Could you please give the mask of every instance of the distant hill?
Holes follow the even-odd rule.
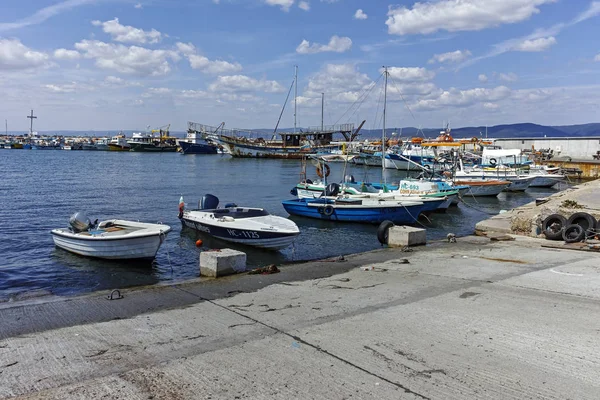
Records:
[[[600,136],[600,123],[594,123],[579,125],[555,126],[547,126],[530,123],[520,123],[516,124],[511,124],[491,126],[487,126],[487,137],[492,138],[537,137],[554,137],[577,136]],[[403,137],[422,136],[429,138],[436,137],[442,129],[425,129],[419,130],[413,127],[401,128],[393,128],[387,131],[388,136],[395,132]],[[486,137],[486,126],[479,126],[477,127],[472,127],[452,128],[451,132],[452,136],[458,138],[481,137]],[[377,137],[381,137],[381,130],[361,130],[361,136],[366,138]]]
[[[576,125],[552,126],[547,126],[531,123],[518,123],[492,126],[487,126],[487,137],[492,138],[542,137],[589,136],[600,136],[600,123],[592,123]],[[389,138],[394,132],[398,136],[404,137],[423,136],[427,138],[437,137],[442,129],[438,128],[428,128],[420,129],[413,127],[391,127],[385,130]],[[40,135],[85,136],[109,136],[116,135],[120,131],[74,131],[62,130],[60,131],[47,131],[39,132]],[[486,137],[486,127],[482,126],[472,127],[452,128],[451,133],[454,138]],[[360,138],[376,138],[381,137],[381,129],[376,130],[362,129]],[[257,132],[264,137],[272,136],[273,128],[268,129],[252,129]],[[171,131],[170,135],[181,138],[186,136],[184,131]],[[291,132],[294,128],[282,128],[277,132]],[[128,136],[137,131],[129,130],[124,130],[123,133]],[[28,132],[9,132],[10,135],[25,134]]]

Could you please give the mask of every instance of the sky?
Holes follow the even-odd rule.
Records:
[[[0,114],[13,132],[29,130],[28,114],[35,109],[34,130],[141,130],[169,125],[172,131],[185,131],[188,121],[216,126],[224,122],[227,128],[274,129],[281,113],[280,128],[328,125],[366,121],[364,128],[381,130],[384,120],[387,128],[410,126],[426,128],[476,126],[530,122],[548,125],[561,125],[600,122],[600,1],[578,0],[395,0],[115,0],[1,0],[0,5]],[[293,85],[297,65],[297,85]]]

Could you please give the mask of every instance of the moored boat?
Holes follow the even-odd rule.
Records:
[[[469,186],[469,190],[465,194],[465,196],[481,197],[484,196],[496,196],[511,185],[509,181],[493,180],[481,180],[471,179],[469,180],[455,180],[454,183],[456,185],[464,185]]]
[[[203,196],[199,209],[186,210],[181,197],[179,217],[183,226],[191,228],[225,241],[247,245],[270,250],[278,250],[283,249],[291,245],[299,234],[299,230],[296,224],[291,220],[277,216],[271,215],[265,210],[261,208],[239,207],[234,204],[226,204],[224,208],[218,208],[219,200],[216,196],[208,194]]]
[[[130,151],[131,147],[129,143],[127,141],[124,135],[115,135],[117,136],[113,136],[108,144],[108,150],[111,151]]]
[[[79,255],[97,258],[110,259],[151,259],[155,258],[157,251],[166,238],[171,229],[168,225],[146,223],[116,219],[103,221],[97,224],[90,222],[82,213],[76,213],[70,219],[70,228],[53,229],[51,233],[56,246]]]

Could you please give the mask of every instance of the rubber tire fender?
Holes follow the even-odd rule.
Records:
[[[563,238],[566,243],[572,243],[579,242],[583,240],[585,236],[585,232],[583,228],[579,225],[575,224],[571,224],[566,226],[562,232]]]
[[[587,213],[583,212],[577,212],[568,217],[566,225],[570,225],[575,224],[581,226],[585,234],[588,230],[596,228],[597,222],[595,218],[591,215]]]
[[[496,166],[497,164],[497,160],[494,158],[490,158],[489,160],[489,164],[492,166]]]
[[[542,231],[548,240],[562,240],[563,238],[562,234],[564,229],[567,224],[567,219],[563,216],[559,214],[552,214],[545,218],[542,224]],[[556,224],[560,225],[557,228]]]
[[[334,208],[330,205],[326,205],[323,210],[323,214],[326,216],[331,216],[334,212]]]
[[[395,224],[391,221],[389,220],[384,220],[379,226],[377,230],[377,238],[379,242],[383,245],[388,244],[389,230]]]

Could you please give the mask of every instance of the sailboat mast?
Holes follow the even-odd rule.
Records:
[[[295,84],[294,107],[294,133],[296,133],[297,119],[297,78],[298,66],[295,66],[295,76],[294,80]]]
[[[384,67],[384,76],[385,80],[384,87],[384,96],[383,119],[382,142],[381,148],[382,154],[382,169],[385,170],[385,147],[386,125],[386,113],[387,91],[387,86],[388,74],[387,67]]]
[[[322,93],[322,107],[321,124],[321,131],[323,131],[324,127],[324,122],[323,124],[324,118],[324,93]]]

